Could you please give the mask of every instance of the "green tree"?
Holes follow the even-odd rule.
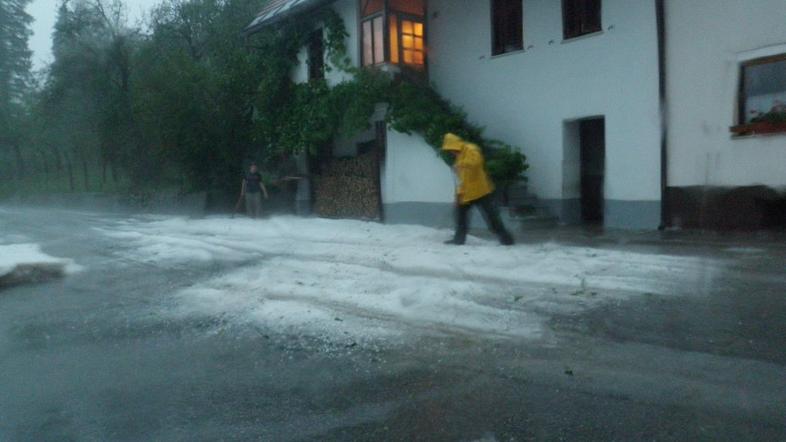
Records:
[[[120,0],[62,0],[53,36],[54,61],[51,66],[47,84],[42,99],[41,116],[48,119],[53,138],[61,140],[61,151],[71,176],[72,167],[81,166],[85,189],[89,188],[89,170],[100,164],[104,183],[107,168],[112,169],[112,176],[116,178],[120,168],[139,184],[149,178],[141,137],[134,121],[131,106],[131,77],[133,68],[131,60],[140,40],[138,30],[126,25],[125,8]]]
[[[224,192],[234,188],[244,159],[255,154],[254,125],[254,106],[263,66],[260,54],[250,50],[240,31],[259,8],[259,0],[165,0],[151,12],[147,34],[127,24],[121,0],[60,0],[53,40],[54,59],[43,87],[36,95],[29,124],[30,151],[40,158],[41,169],[66,173],[70,190],[96,188],[95,170],[101,168],[102,185],[106,183],[108,175],[127,179],[134,192],[175,185],[186,191],[214,189]]]
[[[0,0],[0,103],[6,104],[10,102],[21,100],[28,88],[31,77],[31,52],[28,45],[29,38],[32,34],[30,27],[33,18],[25,11],[31,0]]]
[[[0,172],[8,178],[13,177],[18,179],[24,176],[26,167],[21,147],[23,133],[20,129],[25,112],[23,100],[29,89],[31,78],[31,52],[28,45],[28,40],[32,33],[30,26],[33,18],[25,11],[30,0],[0,0],[0,148],[0,152],[6,159],[5,164],[14,164],[16,175],[10,171]]]
[[[254,101],[264,66],[260,54],[249,50],[240,32],[259,7],[259,0],[167,0],[154,10],[151,22],[152,34],[137,58],[140,68],[135,84],[139,93],[134,100],[134,109],[141,122],[145,132],[156,147],[157,155],[178,170],[186,186],[193,190],[215,189],[222,192],[234,190],[239,180],[238,176],[244,159],[254,154],[253,130]]]

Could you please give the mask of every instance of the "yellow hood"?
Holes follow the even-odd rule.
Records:
[[[489,178],[485,169],[485,161],[482,152],[478,146],[472,143],[466,141],[454,134],[449,133],[444,136],[442,151],[458,152],[454,163],[454,167],[459,181],[456,191],[457,191],[458,200],[460,204],[468,204],[489,194],[494,190],[493,184]]]
[[[444,137],[442,149],[444,151],[450,151],[459,152],[464,149],[465,141],[457,135],[451,133],[447,133]]]

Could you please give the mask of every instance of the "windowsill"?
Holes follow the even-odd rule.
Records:
[[[589,33],[565,39],[562,40],[561,44],[566,44],[578,41],[595,37],[600,36],[604,34],[604,30],[600,30],[598,31]]]
[[[765,133],[736,134],[732,134],[730,138],[733,140],[740,140],[749,139],[762,138],[781,137],[786,136],[786,130],[782,131]]]
[[[749,124],[733,126],[730,128],[732,132],[731,139],[740,139],[779,136],[786,136],[786,123],[770,123],[766,124],[754,123],[749,123]]]
[[[404,64],[394,64],[389,62],[372,65],[367,65],[360,68],[364,70],[373,70],[379,72],[392,78],[403,76],[411,80],[422,81],[428,81],[428,69],[425,65],[420,69]]]
[[[379,63],[371,65],[365,65],[361,66],[362,69],[371,70],[375,70],[386,73],[396,74],[400,72],[400,68],[399,65],[388,62],[382,62],[384,63]]]
[[[376,69],[381,71],[397,73],[404,69],[417,72],[426,72],[425,64],[421,65],[401,63],[384,62],[372,65],[360,66],[365,69]]]
[[[509,56],[521,54],[526,52],[526,51],[523,47],[522,49],[514,50],[490,56],[490,60],[507,57]]]

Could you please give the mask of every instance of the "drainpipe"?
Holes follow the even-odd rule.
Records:
[[[671,225],[669,203],[667,199],[668,181],[668,111],[667,92],[666,27],[665,0],[655,0],[657,23],[658,53],[660,115],[661,137],[660,147],[661,173],[661,222],[658,230],[664,230]]]

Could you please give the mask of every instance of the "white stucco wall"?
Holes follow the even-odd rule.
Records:
[[[561,2],[552,0],[524,0],[524,27],[525,51],[491,57],[490,0],[429,0],[428,15],[429,76],[431,81],[443,96],[466,110],[471,121],[486,128],[486,135],[521,147],[531,163],[529,188],[540,198],[550,200],[574,199],[579,196],[577,154],[567,143],[578,119],[604,116],[606,123],[606,164],[605,199],[621,202],[642,202],[658,204],[660,197],[660,114],[658,89],[657,24],[654,0],[604,0],[603,5],[603,32],[563,43]],[[450,171],[421,138],[389,131],[387,161],[383,174],[383,195],[386,204],[401,202],[451,203],[453,199],[453,179]],[[350,35],[347,39],[348,56],[358,65],[357,1],[339,0],[332,6],[343,19]],[[296,80],[305,82],[307,73],[305,49],[300,55],[301,63],[293,74]],[[655,227],[657,223],[651,209],[639,226]],[[333,69],[327,78],[333,85],[345,78],[343,73]],[[611,225],[624,225],[624,221],[612,221]]]
[[[430,76],[440,93],[466,110],[471,120],[487,128],[487,135],[520,146],[530,161],[530,188],[538,197],[550,199],[572,198],[577,195],[563,184],[563,144],[564,122],[592,116],[606,116],[606,199],[656,201],[660,199],[660,119],[659,115],[656,12],[654,0],[604,0],[602,13],[603,33],[562,43],[561,2],[553,0],[524,0],[524,51],[491,57],[490,0],[430,0],[428,34]]]
[[[454,193],[455,183],[451,169],[420,136],[403,134],[389,128],[387,132],[387,148],[382,186],[384,204],[407,202],[440,203],[453,203],[455,199]]]
[[[733,138],[728,129],[737,121],[736,112],[740,62],[763,56],[786,53],[786,0],[666,0],[666,12],[668,67],[669,186],[707,185],[718,186],[736,186],[762,184],[778,188],[786,186],[786,135]]]

